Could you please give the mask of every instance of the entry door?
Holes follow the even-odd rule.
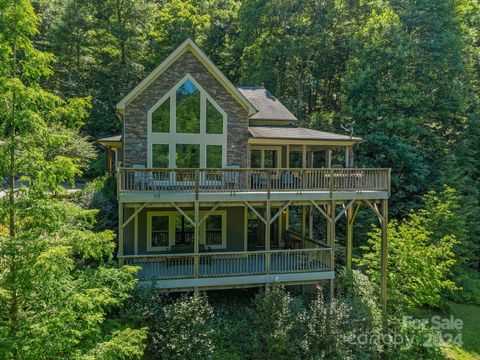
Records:
[[[281,168],[281,146],[252,146],[251,151],[251,168]]]

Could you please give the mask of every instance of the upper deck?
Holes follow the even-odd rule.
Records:
[[[217,169],[200,169],[120,168],[117,174],[118,178],[118,194],[120,202],[141,202],[240,201],[255,201],[270,200],[274,201],[293,200],[333,200],[368,199],[385,199],[389,197],[390,189],[390,169],[342,168],[316,168],[252,169],[229,168]]]

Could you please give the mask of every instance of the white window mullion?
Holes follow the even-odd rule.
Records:
[[[175,88],[171,90],[170,91],[170,133],[176,133],[176,90]]]
[[[206,134],[206,97],[204,91],[203,92],[200,88],[200,133],[201,135]]]

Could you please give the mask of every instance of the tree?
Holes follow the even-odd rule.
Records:
[[[440,305],[442,293],[447,290],[452,291],[456,290],[455,282],[451,280],[450,273],[456,261],[454,249],[458,242],[455,228],[449,228],[448,224],[456,221],[452,216],[456,209],[456,204],[452,201],[449,188],[443,193],[438,195],[431,193],[424,197],[424,208],[416,213],[412,212],[408,217],[401,221],[393,220],[389,222],[388,228],[389,250],[388,265],[389,297],[394,307],[413,309],[425,305],[436,306]],[[380,283],[381,234],[379,228],[374,228],[369,235],[368,245],[363,247],[364,253],[357,263],[366,269],[367,273],[376,285]]]
[[[205,38],[205,34],[210,25],[210,18],[208,14],[201,13],[200,9],[196,1],[190,0],[172,0],[165,3],[161,8],[155,18],[155,23],[153,33],[153,40],[151,44],[151,55],[149,59],[152,68],[157,65],[162,61],[184,41],[188,38],[194,40],[197,44],[201,44]]]
[[[88,100],[80,98],[65,100],[43,89],[39,83],[40,79],[51,74],[50,66],[52,56],[35,48],[30,40],[37,32],[37,16],[28,0],[1,0],[0,5],[1,22],[0,29],[0,179],[0,184],[6,184],[6,196],[1,198],[0,224],[0,357],[9,359],[68,358],[112,358],[112,352],[116,353],[116,358],[139,358],[143,352],[144,330],[131,329],[115,321],[106,321],[107,314],[113,314],[121,305],[135,285],[135,268],[127,266],[119,269],[109,260],[115,247],[111,231],[93,232],[96,211],[83,210],[72,203],[56,196],[79,174],[84,163],[77,145],[78,130],[87,114]]]

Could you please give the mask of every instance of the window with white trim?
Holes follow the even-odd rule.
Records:
[[[169,250],[174,246],[182,246],[189,245],[193,246],[194,240],[194,229],[192,224],[183,216],[177,212],[173,211],[151,211],[147,213],[147,251],[165,251]],[[200,239],[199,244],[209,249],[225,249],[227,236],[227,212],[223,210],[212,212],[205,220],[200,227]],[[189,217],[193,219],[194,212],[185,212]],[[207,212],[200,211],[200,218],[206,215]]]
[[[149,167],[189,168],[222,167],[226,166],[227,114],[199,84],[192,75],[188,74],[180,81],[148,111],[148,132],[147,136],[148,148],[147,162]]]

